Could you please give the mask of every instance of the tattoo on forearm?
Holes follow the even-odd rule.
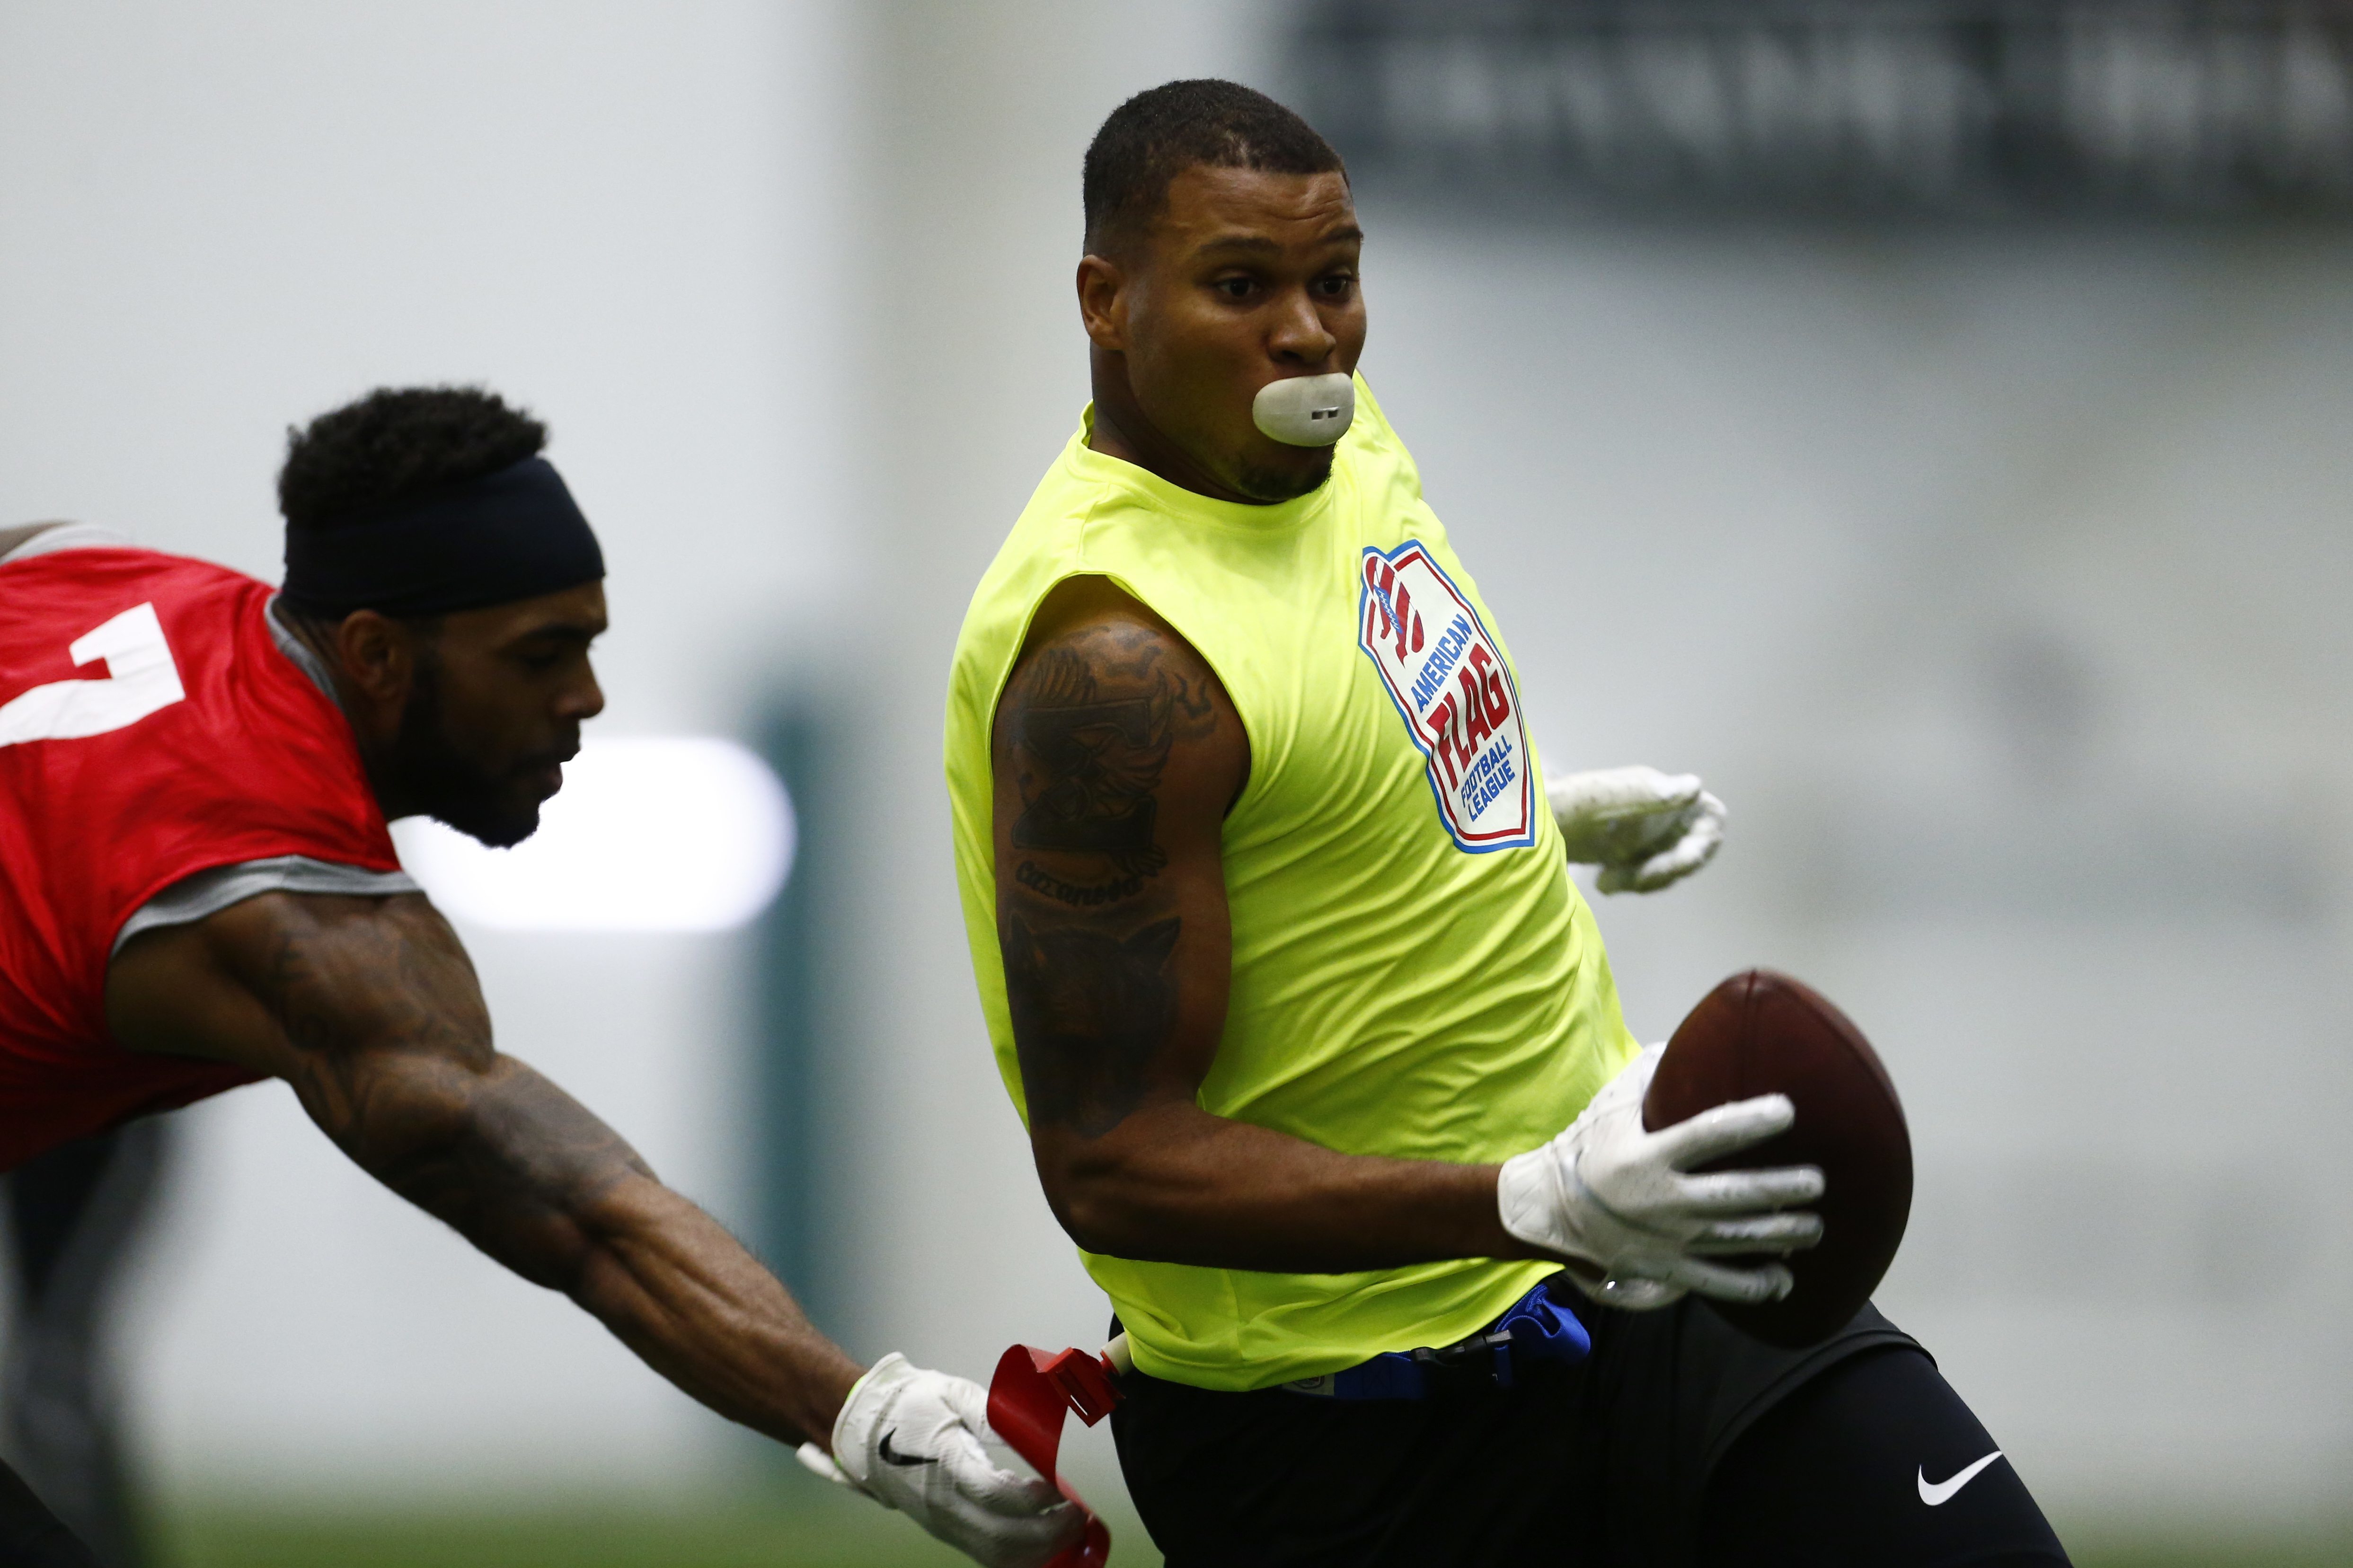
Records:
[[[1071,1125],[1082,1137],[1097,1138],[1115,1127],[1142,1104],[1150,1088],[1150,1063],[1170,1036],[1176,1016],[1177,989],[1169,963],[1181,931],[1181,919],[1162,919],[1124,938],[1086,927],[1032,928],[1018,913],[1007,913],[1000,923],[1008,999],[1031,1122]]]

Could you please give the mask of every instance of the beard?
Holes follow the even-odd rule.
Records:
[[[429,647],[420,650],[411,692],[396,732],[394,753],[406,797],[421,804],[427,815],[491,847],[509,847],[529,837],[539,826],[541,803],[521,789],[514,774],[554,759],[533,757],[502,776],[460,751],[450,740],[446,723],[438,658]]]
[[[1246,463],[1236,471],[1235,487],[1254,501],[1270,504],[1286,501],[1308,494],[1323,485],[1330,476],[1334,459],[1333,448],[1323,449],[1319,461],[1303,470]]]

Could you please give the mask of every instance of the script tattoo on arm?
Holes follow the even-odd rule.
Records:
[[[1229,957],[1218,830],[1248,767],[1239,719],[1201,657],[1151,613],[1107,588],[1080,588],[1054,618],[1050,604],[999,705],[997,728],[999,942],[1033,1137],[1089,1142],[1109,1135],[1155,1098],[1193,1099],[1222,1020]]]

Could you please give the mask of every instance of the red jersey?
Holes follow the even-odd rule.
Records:
[[[129,1051],[109,1035],[102,990],[113,941],[127,919],[161,890],[199,871],[273,857],[301,856],[382,872],[399,865],[344,715],[279,647],[265,619],[269,585],[214,564],[134,548],[71,548],[0,564],[0,1170],[140,1113],[173,1107],[253,1080],[255,1075],[220,1063]]]

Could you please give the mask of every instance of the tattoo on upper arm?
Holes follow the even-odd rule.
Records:
[[[469,959],[448,925],[427,906],[416,911],[388,905],[378,917],[363,921],[289,920],[278,928],[259,990],[297,1050],[318,1059],[365,1040],[430,1051],[458,1059],[491,1055],[489,1021]]]
[[[1083,649],[1057,646],[1042,649],[1027,664],[1007,695],[1022,806],[1010,833],[1014,848],[1096,858],[1108,874],[1092,882],[1074,881],[1025,858],[1015,870],[1019,885],[1063,903],[1085,908],[1134,897],[1167,862],[1155,836],[1158,786],[1173,743],[1207,738],[1215,729],[1216,715],[1204,682],[1165,668],[1160,637],[1144,627],[1114,626],[1090,630]]]
[[[284,1074],[321,1128],[364,1169],[529,1279],[560,1288],[576,1247],[570,1221],[627,1174],[652,1174],[628,1142],[562,1089],[524,1065],[498,1056],[472,966],[446,922],[421,899],[388,900],[365,919],[283,921],[256,977],[255,992],[278,1019],[296,1056]]]
[[[1174,889],[1158,879],[1169,864],[1167,823],[1185,818],[1163,813],[1161,793],[1173,752],[1211,740],[1220,722],[1212,678],[1163,627],[1118,620],[1089,624],[1048,642],[1026,658],[1007,690],[1000,711],[1000,779],[1009,816],[998,922],[1008,1003],[1032,1128],[1064,1126],[1091,1140],[1112,1131],[1140,1107],[1167,1076],[1161,1065],[1175,1032],[1181,1001],[1176,951],[1184,928]]]
[[[1176,1015],[1177,988],[1169,965],[1183,924],[1177,917],[1158,921],[1124,938],[1082,926],[1033,930],[1018,913],[1007,913],[1000,927],[1008,998],[1031,1123],[1067,1124],[1089,1139],[1109,1131],[1140,1106],[1151,1087],[1151,1063],[1169,1036]]]

